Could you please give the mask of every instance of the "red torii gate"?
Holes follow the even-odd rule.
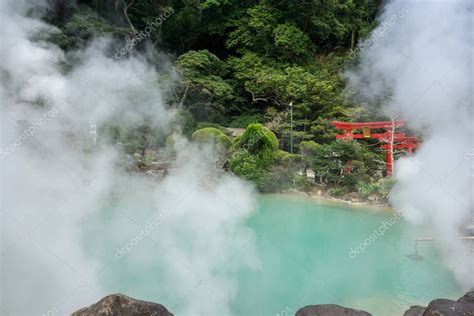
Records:
[[[337,129],[344,130],[346,133],[337,135],[335,139],[353,139],[372,138],[379,139],[382,143],[381,148],[386,150],[386,172],[387,176],[391,176],[393,171],[393,149],[408,149],[410,154],[413,153],[413,150],[418,147],[417,137],[407,136],[403,133],[398,133],[396,132],[392,134],[392,130],[406,125],[406,121],[399,120],[397,121],[371,122],[351,123],[334,121],[333,124]],[[372,133],[371,129],[384,129],[384,133]],[[353,134],[353,130],[362,130],[362,134]]]

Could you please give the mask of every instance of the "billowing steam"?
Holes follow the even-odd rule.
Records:
[[[86,48],[66,57],[60,49],[41,39],[55,29],[35,18],[34,12],[41,12],[41,1],[33,5],[24,0],[4,0],[0,5],[1,28],[0,71],[2,75],[0,88],[1,106],[1,236],[0,315],[64,315],[98,300],[101,296],[122,290],[103,278],[122,278],[109,272],[109,263],[125,260],[140,273],[142,269],[161,268],[143,278],[129,278],[138,285],[157,281],[156,297],[146,297],[167,304],[159,298],[170,296],[182,299],[173,312],[184,314],[199,310],[210,313],[229,313],[229,305],[237,290],[231,274],[246,266],[255,267],[258,263],[255,253],[255,235],[242,224],[254,207],[251,189],[233,177],[220,175],[207,158],[209,149],[201,149],[176,135],[175,140],[177,155],[175,168],[163,182],[158,184],[138,175],[132,176],[115,167],[119,154],[115,147],[97,141],[97,128],[106,123],[132,125],[153,122],[153,128],[171,132],[173,113],[164,107],[156,69],[139,56],[117,60],[106,54],[110,39],[98,39]],[[143,204],[128,205],[129,213],[116,211],[93,229],[89,220],[114,207],[108,204],[115,200],[115,206],[122,207],[133,199],[134,193],[147,198],[135,200],[148,202],[147,208]],[[149,242],[134,240],[135,246],[126,254],[116,252],[142,230],[149,232],[140,236]],[[151,239],[159,241],[161,248],[147,247]],[[202,284],[212,290],[190,292]],[[152,222],[152,231],[145,225]]]
[[[363,95],[368,102],[382,107],[385,115],[408,120],[410,127],[422,133],[423,141],[415,156],[399,159],[395,167],[397,185],[393,192],[392,201],[397,208],[404,210],[405,218],[414,223],[431,227],[432,237],[438,238],[446,265],[451,268],[460,284],[465,288],[474,287],[474,256],[471,244],[458,238],[466,233],[466,227],[474,222],[473,185],[474,143],[473,91],[474,87],[473,74],[474,39],[473,24],[473,2],[468,0],[411,1],[393,0],[387,3],[380,17],[381,26],[374,32],[380,35],[362,50],[359,68],[347,74],[351,89]]]

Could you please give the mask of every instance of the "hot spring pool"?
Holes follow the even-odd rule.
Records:
[[[311,199],[279,195],[259,196],[258,209],[245,224],[256,232],[255,244],[260,263],[258,269],[243,268],[230,272],[226,280],[219,280],[225,287],[234,289],[232,293],[224,293],[229,297],[233,297],[228,305],[234,315],[294,315],[297,309],[307,305],[332,303],[368,311],[375,315],[401,315],[410,305],[426,304],[431,300],[439,297],[456,299],[463,294],[450,273],[443,265],[436,248],[428,243],[420,245],[419,251],[424,260],[413,260],[406,256],[414,252],[414,238],[424,236],[423,232],[416,231],[401,220],[388,227],[383,235],[379,236],[360,254],[350,253],[385,221],[388,222],[393,215],[374,210],[327,204]],[[95,225],[88,225],[85,243],[87,252],[103,266],[99,279],[105,293],[121,292],[133,297],[162,303],[174,314],[211,315],[203,310],[186,310],[186,303],[195,300],[194,306],[199,305],[199,301],[225,294],[213,290],[205,280],[189,282],[189,287],[174,292],[173,282],[187,282],[193,278],[193,266],[171,280],[169,275],[161,273],[163,267],[176,264],[170,259],[163,260],[164,254],[149,240],[144,239],[141,243],[135,246],[134,253],[118,260],[112,256],[117,246],[115,231],[126,231],[124,224],[128,220],[112,223],[110,215],[103,214],[101,220],[88,218],[88,222],[95,221]],[[187,252],[193,252],[192,246],[188,246]],[[235,260],[239,254],[237,250],[235,257],[228,260]],[[206,252],[198,255],[205,258]],[[215,268],[215,275],[221,273]],[[202,262],[195,262],[196,266]]]

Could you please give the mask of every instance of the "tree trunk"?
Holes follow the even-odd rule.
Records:
[[[391,116],[392,126],[391,130],[390,149],[390,154],[392,158],[391,167],[391,175],[393,176],[395,171],[394,164],[394,143],[395,125],[395,121],[394,116]]]
[[[133,33],[134,34],[138,33],[131,20],[128,14],[128,9],[134,4],[135,0],[132,0],[130,4],[128,4],[124,1],[126,0],[121,0],[122,4],[123,8],[122,8],[124,16],[131,29]],[[119,0],[117,0],[116,4],[116,8],[117,10]]]
[[[178,110],[181,110],[187,97],[189,90],[189,84],[187,84],[183,95],[180,101],[178,108]]]
[[[356,32],[354,29],[351,34],[351,50],[352,52],[355,48],[356,36]]]

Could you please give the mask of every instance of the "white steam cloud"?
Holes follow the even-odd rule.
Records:
[[[140,231],[140,226],[165,211],[171,212],[149,235],[174,256],[164,255],[157,250],[137,245],[125,258],[137,268],[158,266],[162,269],[144,279],[135,280],[143,284],[160,276],[155,297],[146,297],[167,305],[159,299],[167,293],[183,299],[172,312],[187,315],[199,310],[212,314],[230,314],[230,303],[237,290],[233,276],[241,267],[258,267],[254,232],[244,226],[244,221],[255,208],[252,189],[233,177],[219,174],[206,159],[209,149],[198,147],[177,136],[175,141],[178,154],[174,168],[163,182],[156,183],[143,176],[122,173],[116,166],[118,154],[115,148],[104,145],[91,146],[91,130],[108,122],[130,125],[153,122],[154,127],[170,132],[174,113],[165,108],[155,67],[139,56],[117,61],[105,53],[110,43],[108,39],[98,39],[85,49],[66,57],[61,50],[40,39],[55,29],[32,16],[40,11],[41,0],[33,6],[26,0],[5,0],[0,2],[1,37],[0,60],[1,135],[0,258],[0,315],[64,315],[97,301],[101,296],[119,291],[103,278],[121,278],[108,272],[108,262],[116,260],[115,250]],[[114,210],[114,217],[98,224],[101,233],[112,241],[96,239],[93,244],[85,233],[88,221],[110,207],[109,202],[117,194],[122,194],[119,204],[133,201],[133,193],[145,195],[151,206],[146,209],[132,203],[133,212],[126,215]],[[204,284],[213,291],[199,291],[186,297],[197,285],[189,275],[199,275],[198,285]],[[74,60],[71,71],[64,70],[69,60]],[[92,256],[95,248],[100,249],[100,256]]]
[[[467,226],[474,223],[473,185],[474,167],[473,144],[474,128],[473,103],[474,81],[474,47],[473,2],[469,0],[408,1],[391,0],[386,4],[380,17],[381,27],[403,11],[404,15],[388,28],[384,28],[383,36],[377,38],[370,46],[364,48],[359,67],[347,74],[351,89],[362,94],[366,101],[382,106],[384,113],[408,121],[411,128],[421,133],[423,138],[422,145],[414,157],[405,157],[397,161],[395,168],[397,185],[391,197],[395,207],[404,210],[405,218],[414,223],[431,227],[431,235],[438,239],[446,265],[452,270],[459,283],[466,289],[474,287],[474,256],[471,243],[459,239],[465,232]]]

